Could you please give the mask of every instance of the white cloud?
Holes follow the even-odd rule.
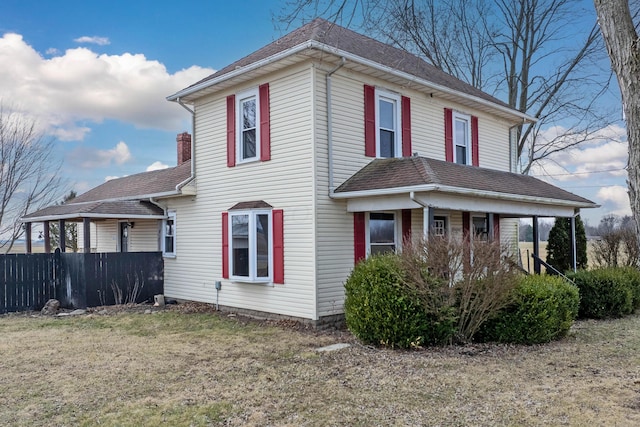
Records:
[[[106,176],[104,180],[106,182],[111,180],[121,178],[118,176]]]
[[[79,43],[96,44],[101,46],[108,45],[111,43],[107,37],[91,36],[83,36],[72,40],[75,42]]]
[[[106,150],[96,149],[84,147],[80,147],[76,149],[69,154],[69,158],[72,163],[85,169],[102,168],[107,167],[113,164],[121,165],[132,159],[127,143],[120,141],[114,148]]]
[[[601,188],[596,195],[597,201],[602,204],[606,212],[621,216],[627,215],[631,215],[630,203],[629,200],[627,187],[619,185],[610,186]]]
[[[165,169],[169,167],[168,165],[163,163],[159,161],[157,161],[153,163],[146,168],[146,171],[152,171]]]
[[[181,107],[165,100],[166,97],[215,71],[195,66],[170,74],[162,63],[148,59],[142,54],[124,53],[120,55],[98,54],[85,47],[70,49],[60,55],[45,58],[23,40],[21,35],[9,32],[0,38],[0,63],[11,63],[12,67],[0,67],[0,92],[4,102],[19,105],[21,109],[37,116],[43,128],[49,133],[68,140],[81,140],[87,134],[92,123],[99,123],[108,119],[117,120],[143,128],[173,130],[183,127],[189,118]]]
[[[556,153],[532,168],[532,175],[550,176],[553,180],[562,181],[571,181],[597,178],[602,179],[607,177],[618,178],[624,178],[628,175],[625,170],[628,158],[628,145],[626,141],[626,132],[624,128],[616,125],[611,125],[591,133],[586,137],[582,135],[580,139],[587,138],[584,142]],[[561,127],[554,127],[541,132],[543,139],[562,138],[557,136],[568,131]],[[578,136],[573,135],[565,138],[564,143],[568,144],[574,142]]]
[[[58,49],[51,47],[53,48],[49,48],[44,52],[48,55],[56,55],[60,53]]]

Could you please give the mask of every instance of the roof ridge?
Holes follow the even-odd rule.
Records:
[[[425,180],[425,181],[429,181],[435,184],[439,184],[440,180],[438,176],[433,169],[429,163],[429,159],[425,157],[420,156],[415,158],[414,165],[418,170],[418,171]]]

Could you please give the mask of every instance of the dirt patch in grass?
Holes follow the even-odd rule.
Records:
[[[321,332],[285,322],[255,321],[220,313],[205,305],[183,305],[152,314],[140,310],[117,308],[72,318],[49,318],[25,315],[0,316],[0,419],[7,425],[29,426],[70,425],[143,425],[208,426],[275,425],[279,426],[372,425],[640,425],[640,315],[614,321],[578,322],[565,340],[542,346],[475,345],[400,351],[361,346],[345,331]],[[333,352],[316,352],[317,348],[340,342],[351,342],[351,347]]]

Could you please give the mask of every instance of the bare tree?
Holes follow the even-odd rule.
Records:
[[[603,52],[595,22],[588,28],[574,25],[576,17],[581,14],[580,2],[576,0],[295,0],[288,3],[280,19],[288,24],[305,16],[324,16],[344,25],[358,23],[366,32],[386,38],[398,46],[421,56],[434,65],[478,88],[503,98],[513,108],[537,118],[537,124],[524,124],[517,128],[517,152],[522,173],[529,173],[532,165],[595,137],[596,132],[611,122],[611,112],[596,105],[602,94],[608,88],[610,72],[593,71]],[[562,125],[565,130],[555,137],[543,136],[541,131],[555,125]]]
[[[50,203],[61,196],[62,181],[60,177],[61,162],[55,160],[52,154],[54,141],[46,138],[37,129],[35,121],[16,111],[5,107],[0,102],[0,251],[9,252],[18,238],[24,234],[20,218],[29,212],[36,210]]]
[[[637,20],[638,9],[637,4],[633,17],[628,0],[594,0],[596,10],[601,31],[605,41],[613,69],[617,77],[621,93],[623,110],[627,127],[628,149],[629,155],[628,168],[628,181],[629,195],[632,213],[635,221],[636,235],[640,237],[640,38],[638,34],[638,24],[634,22],[634,16]]]

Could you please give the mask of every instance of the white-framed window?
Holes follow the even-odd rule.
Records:
[[[433,216],[433,222],[431,232],[433,236],[442,237],[446,237],[448,234],[448,220],[446,216],[438,215]]]
[[[455,112],[453,114],[453,132],[454,154],[454,162],[459,164],[468,165],[472,165],[471,138],[471,116]]]
[[[488,240],[488,231],[487,216],[473,216],[472,218],[473,236],[482,240]]]
[[[398,237],[400,234],[398,229],[397,212],[369,212],[366,218],[367,255],[373,255],[391,252],[395,252],[398,248]]]
[[[271,282],[272,278],[273,254],[272,246],[273,236],[271,210],[244,210],[229,212],[229,243],[230,277],[235,280],[249,282]]]
[[[163,256],[168,257],[176,257],[176,211],[168,211],[167,218],[163,220],[162,243],[162,248]]]
[[[236,96],[236,111],[237,116],[236,121],[238,128],[236,134],[236,151],[238,154],[238,163],[260,160],[260,123],[259,92],[256,88],[241,93]]]
[[[401,114],[400,110],[401,106],[401,97],[393,93],[381,91],[376,89],[376,157],[381,158],[387,158],[402,157],[402,147],[400,121]]]

